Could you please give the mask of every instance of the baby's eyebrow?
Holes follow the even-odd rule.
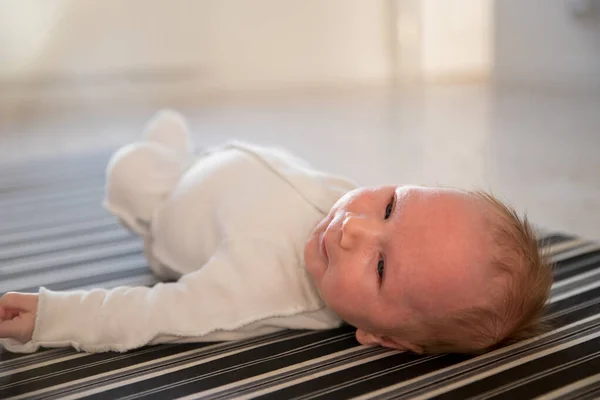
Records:
[[[399,231],[394,230],[392,234],[391,238],[386,245],[385,251],[386,253],[386,268],[387,278],[395,277],[396,275],[401,273],[401,258],[398,252],[398,246],[396,246],[396,242],[400,240],[397,237]],[[384,279],[387,280],[393,280],[391,279]]]
[[[400,199],[398,194],[398,190],[396,189],[393,194],[392,198],[393,202],[392,214],[394,214],[395,213]]]
[[[387,275],[388,276],[384,276],[384,278],[381,283],[380,290],[382,297],[387,300],[386,301],[393,297],[395,292],[397,292],[393,289],[395,288],[395,284],[393,283],[394,279],[392,279],[393,274],[389,274],[390,270],[387,266],[385,271]]]

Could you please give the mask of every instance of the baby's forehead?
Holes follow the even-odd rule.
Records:
[[[486,209],[479,201],[472,201],[470,194],[455,195],[453,192],[446,200],[441,196],[437,199],[445,204],[430,206],[424,202],[422,207],[413,207],[414,215],[408,215],[402,230],[397,237],[397,251],[395,260],[398,264],[397,280],[396,285],[402,292],[399,296],[413,303],[416,308],[426,312],[443,308],[461,307],[465,304],[476,301],[479,297],[484,296],[489,277],[493,276],[493,242],[485,221]],[[406,212],[411,213],[410,206]]]
[[[489,230],[488,216],[490,212],[489,206],[470,194],[452,190],[438,191],[431,193],[423,192],[409,195],[401,204],[400,214],[397,219],[398,229],[409,233],[425,247],[434,247],[430,251],[449,243],[455,247],[459,244],[470,246],[480,246]],[[465,248],[461,252],[465,252],[469,249]],[[399,235],[399,239],[406,239]]]
[[[494,237],[493,230],[497,223],[506,223],[503,219],[496,220],[498,214],[490,203],[470,192],[450,189],[438,190],[432,191],[416,191],[411,194],[413,202],[406,204],[406,214],[399,217],[394,261],[398,263],[396,272],[390,275],[394,281],[390,287],[397,291],[389,296],[394,298],[389,304],[392,313],[395,306],[401,308],[408,305],[418,317],[444,314],[472,307],[486,307],[506,290],[507,282],[499,279],[494,261],[498,250]]]

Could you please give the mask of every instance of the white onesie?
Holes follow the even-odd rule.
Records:
[[[339,326],[342,322],[322,301],[304,265],[303,251],[306,240],[312,230],[340,197],[356,186],[345,179],[318,172],[284,151],[234,142],[193,157],[188,133],[183,118],[172,112],[161,112],[148,124],[146,138],[139,143],[124,147],[113,156],[107,170],[105,207],[144,240],[145,253],[154,272],[163,279],[175,282],[160,283],[152,287],[124,287],[86,291],[55,292],[41,288],[33,339],[25,345],[11,339],[1,339],[2,345],[13,352],[32,352],[41,347],[72,346],[79,350],[94,352],[113,350],[124,351],[148,344],[242,339],[285,329],[325,329]]]

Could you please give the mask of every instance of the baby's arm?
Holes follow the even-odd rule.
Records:
[[[274,259],[269,257],[268,252],[246,243],[243,248],[226,242],[210,261],[200,270],[184,276],[176,283],[160,283],[153,287],[121,287],[110,290],[98,289],[89,291],[55,292],[44,289],[40,290],[34,329],[30,337],[23,336],[24,343],[14,340],[20,336],[6,334],[0,330],[0,337],[12,336],[13,340],[0,340],[8,350],[15,352],[34,352],[40,347],[63,347],[72,346],[79,350],[94,352],[114,350],[124,351],[145,345],[171,341],[175,338],[198,338],[218,330],[233,330],[248,323],[247,317],[256,309],[264,309],[272,300],[264,286],[249,283],[249,275],[253,274],[247,263],[271,263]]]

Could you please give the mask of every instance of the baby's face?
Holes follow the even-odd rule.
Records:
[[[485,229],[484,214],[486,206],[470,195],[459,190],[409,186],[388,186],[376,188],[361,188],[347,194],[336,203],[327,217],[322,220],[310,236],[305,248],[305,263],[326,304],[349,323],[365,331],[381,333],[395,329],[403,323],[458,309],[483,299],[488,286],[489,244]]]

